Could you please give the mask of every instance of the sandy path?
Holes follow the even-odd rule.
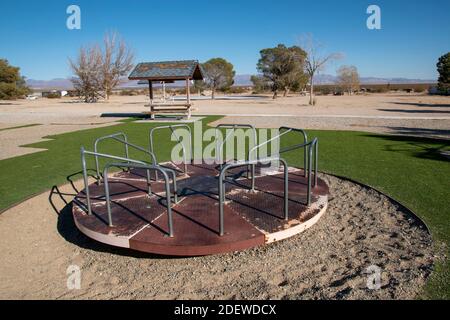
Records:
[[[319,105],[314,107],[308,106],[308,97],[295,96],[273,100],[268,97],[232,100],[225,99],[209,100],[194,100],[194,115],[225,115],[232,116],[226,120],[235,123],[251,123],[260,127],[278,127],[282,125],[311,129],[355,130],[362,131],[450,138],[450,97],[404,94],[373,94],[357,96],[319,96]],[[144,104],[148,103],[148,97],[143,96],[113,96],[110,101],[93,104],[79,103],[71,98],[53,99],[41,99],[32,101],[22,100],[11,102],[0,102],[0,129],[29,124],[42,124],[41,126],[0,131],[0,160],[40,150],[20,148],[21,145],[37,142],[44,136],[106,125],[123,118],[139,115],[145,110]]]
[[[341,130],[360,131],[376,133],[398,134],[402,135],[426,137],[450,139],[450,119],[409,119],[383,118],[369,117],[365,118],[361,117],[354,118],[350,117],[315,117],[293,116],[289,117],[273,115],[274,116],[235,116],[227,116],[217,121],[210,123],[210,126],[215,126],[222,123],[231,124],[251,124],[258,128],[277,128],[284,126],[307,129],[328,130]]]
[[[260,115],[264,114],[309,116],[322,115],[384,116],[389,117],[419,117],[450,118],[450,97],[390,93],[392,94],[378,94],[351,96],[319,96],[319,105],[312,107],[308,105],[308,97],[294,96],[274,100],[267,97],[263,99],[257,97],[249,99],[232,100],[226,99],[204,100],[193,100],[196,114],[207,114],[228,115],[237,114]],[[110,116],[119,117],[127,114],[140,113],[145,110],[144,105],[148,103],[148,97],[142,96],[113,96],[109,102],[102,102],[94,104],[76,103],[72,98],[52,99],[41,99],[33,101],[20,100],[4,104],[0,103],[0,123],[86,123],[83,121],[107,121]]]
[[[73,225],[70,210],[56,194],[52,198],[57,210],[64,208],[59,216],[49,203],[47,193],[31,199],[0,215],[1,252],[0,269],[0,298],[46,298],[120,298],[177,299],[210,298],[300,299],[315,298],[348,299],[403,299],[414,298],[421,290],[430,271],[433,257],[430,236],[405,213],[385,197],[371,190],[324,175],[331,188],[331,198],[327,212],[317,224],[305,232],[290,239],[266,247],[253,249],[238,253],[204,257],[174,259],[114,249],[93,241],[80,234]],[[71,263],[80,266],[82,271],[81,289],[69,291],[66,286],[66,270]],[[381,268],[381,290],[367,290],[365,269],[374,264]],[[66,185],[60,191],[73,193],[73,189]]]
[[[231,115],[235,114],[262,115],[267,114],[271,115],[314,116],[325,115],[330,116],[375,116],[398,117],[417,117],[450,118],[450,97],[419,95],[397,94],[372,94],[370,95],[346,96],[318,96],[319,104],[313,107],[308,105],[308,97],[297,97],[280,98],[275,100],[271,99],[262,99],[250,101],[243,100],[239,101],[216,100],[196,101],[195,106],[200,114],[220,114]]]
[[[46,141],[50,140],[42,138],[50,135],[55,135],[70,132],[113,125],[117,123],[110,120],[108,123],[88,124],[41,124],[34,126],[19,128],[13,128],[0,131],[0,160],[45,150],[45,149],[26,147],[21,146],[42,141]]]

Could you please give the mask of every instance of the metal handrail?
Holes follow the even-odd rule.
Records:
[[[168,233],[169,237],[173,237],[173,221],[171,203],[172,203],[171,198],[170,187],[169,182],[169,178],[166,172],[166,170],[157,165],[146,165],[126,163],[110,163],[105,166],[103,174],[104,178],[105,192],[106,201],[108,217],[108,222],[110,227],[113,227],[112,216],[110,202],[109,188],[108,179],[108,171],[110,167],[118,167],[139,169],[152,170],[160,172],[163,176],[165,184],[166,200],[166,204],[168,216],[168,227],[169,231]],[[176,184],[174,192],[176,195]],[[177,180],[173,180],[174,182]]]
[[[150,153],[151,151],[154,155],[153,145],[154,147],[153,138],[153,133],[158,130],[165,129],[170,129],[172,133],[175,137],[177,141],[177,142],[181,144],[183,150],[184,172],[185,173],[187,173],[187,164],[186,149],[184,145],[175,131],[174,128],[185,128],[188,130],[190,139],[191,158],[190,161],[192,164],[193,160],[193,153],[194,153],[193,149],[192,132],[190,126],[189,126],[185,124],[176,124],[178,125],[157,126],[159,127],[152,128],[150,131]],[[158,164],[157,161],[156,164]],[[156,157],[155,160],[156,162]]]
[[[281,133],[274,137],[270,139],[265,141],[254,147],[249,151],[249,155],[252,155],[254,151],[258,151],[261,147],[279,138],[281,142],[281,137],[288,133],[293,132],[291,131],[302,133],[302,134],[304,138],[304,143],[303,147],[307,142],[308,140],[306,132],[304,130],[295,128],[287,127],[279,127],[279,132],[286,130],[286,131]],[[307,166],[306,161],[306,151],[305,153],[305,161],[304,166],[305,164],[305,171]],[[258,158],[258,152],[255,157]],[[293,149],[289,150],[286,151],[288,151],[295,150]]]
[[[308,154],[306,163],[308,164],[304,171],[305,175],[304,176],[308,178],[307,202],[307,206],[310,206],[311,200],[311,184],[316,188],[318,181],[318,146],[319,142],[317,137],[312,140],[306,143],[296,145],[284,148],[279,150],[279,154],[298,149],[303,147],[306,151],[307,156]],[[314,160],[314,182],[311,181],[312,171],[313,171],[312,166],[313,158]]]
[[[308,151],[309,155],[308,168],[308,179],[307,200],[307,206],[310,206],[311,202],[311,180],[312,164],[313,150],[314,152],[314,185],[312,186],[316,187],[318,183],[318,138],[314,138],[309,144]]]
[[[257,159],[258,157],[258,150],[263,146],[268,144],[273,141],[277,139],[279,139],[284,135],[292,131],[293,130],[290,130],[286,131],[277,135],[278,136],[273,137],[270,139],[263,142],[258,145],[254,146],[251,150],[250,148],[249,155],[250,159]],[[250,157],[252,156],[255,151],[256,151],[256,157],[254,158]]]
[[[253,140],[254,141],[250,142],[252,146],[256,145],[257,141],[257,134],[256,129],[253,125],[247,124],[220,124],[215,127],[216,151],[216,160],[219,164],[221,170],[223,166],[223,162],[222,155],[224,146],[233,133],[233,136],[236,129],[251,129],[253,133]],[[219,142],[218,137],[218,133],[221,129],[233,129],[226,136],[220,145],[217,143]],[[249,179],[255,175],[255,165],[249,165],[247,168],[247,178]],[[247,160],[250,160],[250,151],[249,151]],[[252,190],[254,190],[254,184],[252,184]]]
[[[224,146],[228,140],[235,131],[237,129],[251,129],[253,134],[253,141],[251,142],[253,146],[256,145],[257,141],[257,136],[256,129],[254,126],[247,124],[220,124],[215,127],[216,149],[216,159],[219,163],[220,164],[220,168],[222,168],[223,163],[222,158],[222,154]],[[219,146],[218,134],[216,133],[218,133],[220,129],[234,129],[228,133],[225,137],[225,138],[221,143]],[[250,160],[250,153],[248,153],[248,159],[246,160]]]
[[[86,159],[86,155],[101,157],[110,159],[143,165],[148,165],[147,163],[142,161],[133,159],[127,158],[106,154],[95,152],[85,150],[82,145],[81,150],[81,157],[83,176],[84,183],[85,187],[85,191],[87,202],[87,206],[88,214],[91,215],[92,213],[89,185],[88,180]],[[178,201],[177,195],[176,180],[176,173],[174,170],[167,168],[160,168],[170,173],[173,177],[174,201],[176,204]],[[151,180],[149,171],[147,169],[147,176],[148,194],[151,195]]]
[[[124,141],[128,142],[128,139],[126,134],[122,132],[117,133],[101,137],[95,140],[94,145],[94,152],[98,152],[98,143],[104,140],[111,139],[114,137],[123,137]],[[98,157],[95,157],[95,163],[96,167],[97,179],[100,180],[101,178],[99,170],[99,162]],[[128,145],[124,143],[125,149],[125,157],[129,159],[129,154]]]
[[[128,142],[127,136],[123,133],[119,133],[113,134],[101,137],[95,140],[94,147],[94,152],[98,154],[98,143],[101,141],[108,139],[112,139],[125,145],[127,158],[129,158],[128,151],[128,147],[130,147],[147,154],[152,158],[152,164],[155,165],[157,164],[156,157],[154,153],[139,146],[132,143]],[[98,181],[100,181],[101,177],[98,158],[99,157],[95,156],[96,169],[97,177]],[[122,136],[126,138],[123,140],[118,138],[118,136]]]
[[[279,128],[279,131],[288,130],[289,132],[293,131],[302,134],[304,139],[304,143],[307,143],[308,141],[308,137],[306,131],[302,129],[300,129],[289,127],[287,127],[283,126]],[[304,149],[304,176],[306,177],[307,159],[307,151],[305,147]],[[280,141],[280,146],[281,144],[281,139]],[[292,150],[294,150],[293,148]],[[280,152],[281,154],[281,151]]]
[[[268,140],[261,143],[253,148],[249,152],[249,158],[256,151],[258,151],[262,146],[266,145],[275,140],[278,139],[281,141],[281,137],[291,132],[297,132],[302,134],[304,139],[304,143],[291,146],[280,149],[278,153],[280,154],[297,149],[304,148],[304,177],[308,176],[307,175],[308,163],[308,148],[311,142],[308,142],[308,137],[306,132],[302,129],[293,128],[289,127],[280,127],[279,130],[280,133],[276,136]],[[254,172],[252,172],[252,184],[254,184]],[[316,153],[318,153],[318,148],[316,148]],[[315,180],[314,187],[317,182],[315,178]],[[315,163],[315,167],[317,168],[317,163]],[[257,154],[256,157],[257,159]]]
[[[283,162],[284,170],[284,219],[288,221],[288,200],[289,202],[288,193],[288,167],[287,163],[284,159],[277,157],[269,158],[245,161],[239,161],[235,163],[229,163],[223,167],[220,173],[218,182],[219,184],[219,235],[222,236],[224,235],[224,208],[223,208],[225,200],[225,183],[228,181],[225,179],[226,173],[228,169],[245,165],[255,165],[262,162],[277,161]],[[254,187],[252,180],[252,191]]]
[[[285,220],[288,220],[288,183],[289,175],[287,162],[283,159],[279,157],[269,157],[269,158],[249,160],[250,161],[240,161],[228,164],[223,167],[220,173],[219,178],[219,233],[222,237],[224,233],[223,208],[225,200],[225,190],[224,186],[227,181],[225,178],[228,169],[245,165],[252,165],[252,167],[259,163],[263,163],[273,161],[279,161],[283,164],[284,170],[284,216]],[[309,208],[311,204],[312,183],[315,188],[318,182],[318,139],[317,137],[310,141],[302,144],[289,147],[280,150],[279,154],[289,151],[301,148],[305,148],[308,160],[307,162],[308,166],[304,170],[308,177],[307,186],[307,197],[306,204]],[[255,190],[255,174],[253,170],[252,175],[251,190]],[[314,159],[314,182],[312,182],[312,169],[313,157]],[[288,131],[266,142],[267,143],[291,131],[287,128]]]
[[[288,130],[283,133],[279,134],[276,136],[270,139],[263,142],[249,150],[249,160],[253,160],[258,159],[258,151],[262,146],[266,145],[275,140],[281,138],[281,136],[282,136],[290,132],[292,130]],[[255,189],[255,166],[252,166],[251,182],[252,188],[251,188],[253,192]],[[256,157],[254,158],[251,157],[256,150]]]

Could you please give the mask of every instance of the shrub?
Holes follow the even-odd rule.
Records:
[[[57,92],[52,92],[48,94],[47,93],[46,98],[51,99],[61,98],[61,94]]]
[[[120,93],[121,96],[133,96],[137,95],[137,92],[134,90],[130,90],[124,89],[126,90],[121,90]]]
[[[32,91],[28,88],[24,87],[19,87],[14,83],[12,83],[0,82],[0,100],[12,100],[14,99],[23,97],[30,93]]]
[[[248,88],[247,87],[237,86],[233,86],[223,91],[230,94],[242,94],[247,92],[248,90]]]

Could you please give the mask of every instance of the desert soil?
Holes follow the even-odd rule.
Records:
[[[71,214],[71,205],[66,205],[57,193],[45,193],[24,202],[0,215],[1,252],[0,267],[0,298],[42,299],[110,299],[309,299],[313,298],[340,299],[411,299],[420,295],[435,258],[430,235],[409,213],[375,191],[334,177],[322,175],[323,179],[329,184],[331,196],[328,210],[318,223],[303,233],[284,241],[266,246],[235,253],[191,258],[170,258],[112,248],[89,239],[75,228]],[[71,264],[81,267],[81,290],[67,290],[67,269]],[[367,268],[374,265],[381,269],[381,289],[371,291],[367,286]],[[59,189],[68,203],[75,192],[69,184]]]
[[[307,105],[308,97],[294,96],[273,100],[269,96],[257,97],[241,97],[237,99],[221,97],[213,101],[204,98],[194,101],[194,115],[225,115],[223,122],[234,123],[249,123],[262,127],[294,126],[306,129],[347,130],[424,136],[450,139],[450,97],[392,93],[351,96],[318,96],[319,105],[312,107]],[[41,141],[42,137],[67,132],[116,124],[118,120],[133,116],[140,116],[145,109],[144,104],[148,103],[148,96],[113,96],[110,101],[93,104],[80,103],[72,98],[7,101],[0,101],[0,160],[41,150],[21,147],[23,145]],[[39,123],[39,126],[11,129],[14,127]]]

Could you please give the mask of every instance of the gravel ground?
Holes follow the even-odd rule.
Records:
[[[46,150],[45,149],[26,147],[21,147],[24,145],[50,140],[42,137],[87,129],[96,128],[113,125],[118,123],[112,122],[108,123],[86,124],[40,124],[28,127],[16,128],[6,128],[0,132],[0,160]]]
[[[244,98],[210,100],[206,99],[198,100],[193,96],[194,108],[193,115],[222,115],[231,116],[222,121],[236,123],[249,123],[262,127],[292,126],[305,129],[356,130],[361,131],[450,138],[450,98],[446,97],[415,94],[391,93],[349,96],[319,96],[319,105],[312,107],[308,105],[308,97],[294,96],[273,100],[269,96]],[[22,145],[40,141],[43,136],[114,124],[117,120],[142,114],[146,110],[144,106],[148,101],[148,96],[112,96],[110,101],[93,104],[78,102],[72,98],[27,100],[8,101],[0,102],[0,130],[20,125],[41,124],[40,126],[11,129],[0,131],[0,160],[41,150],[19,147]]]
[[[227,116],[217,121],[211,123],[210,126],[215,126],[222,123],[231,124],[251,124],[258,128],[277,128],[284,126],[297,128],[325,130],[365,131],[363,132],[381,133],[412,136],[436,138],[450,139],[450,119],[395,119],[373,118],[331,117],[287,117],[274,115],[270,117],[254,116]]]
[[[287,240],[270,245],[241,252],[212,256],[189,258],[170,258],[138,253],[112,248],[89,239],[76,230],[71,217],[70,205],[64,207],[64,202],[56,195],[52,198],[57,210],[64,208],[58,216],[48,203],[48,193],[33,198],[0,215],[1,252],[3,257],[0,261],[0,298],[84,299],[88,298],[179,299],[411,299],[419,295],[431,271],[434,258],[431,237],[415,219],[384,196],[372,190],[329,176],[321,176],[330,186],[331,195],[328,210],[318,223],[303,233]],[[69,291],[66,287],[66,270],[71,263],[80,266],[82,276],[81,289]],[[368,290],[366,269],[374,264],[381,269],[381,288],[377,290]],[[65,186],[61,192],[70,192],[69,186]]]

